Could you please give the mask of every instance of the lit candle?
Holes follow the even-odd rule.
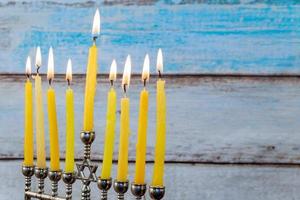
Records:
[[[37,73],[35,77],[35,98],[36,110],[35,108],[36,114],[36,141],[37,161],[37,167],[42,168],[46,168],[46,157],[45,144],[44,123],[43,101],[42,89],[42,85],[41,78],[39,74],[39,70],[42,64],[41,53],[40,47],[37,47],[35,65],[37,69]]]
[[[145,57],[142,76],[142,81],[144,85],[144,89],[141,91],[140,96],[139,112],[138,125],[138,134],[136,148],[136,154],[135,175],[135,181],[133,181],[137,184],[144,184],[145,182],[145,174],[146,152],[147,131],[148,117],[148,92],[146,89],[146,82],[149,81],[149,75],[150,77],[149,68],[149,58],[148,53]]]
[[[90,47],[89,52],[87,68],[86,76],[85,97],[84,108],[83,129],[85,131],[91,131],[93,130],[94,104],[94,99],[96,91],[97,77],[97,70],[98,66],[97,61],[97,54],[96,39],[100,32],[100,16],[99,11],[97,8],[94,18],[92,32],[94,41],[92,46]]]
[[[69,59],[67,64],[66,79],[68,84],[68,88],[66,90],[66,146],[65,167],[65,172],[68,173],[72,173],[74,170],[74,151],[75,141],[74,134],[75,136],[74,117],[74,101],[73,90],[71,89],[72,73],[72,64],[70,59]]]
[[[130,102],[128,97],[126,97],[126,93],[129,87],[130,82],[131,68],[131,60],[129,55],[128,54],[126,61],[124,69],[123,77],[122,82],[122,87],[124,92],[124,96],[121,100],[121,108],[120,129],[120,134],[119,147],[118,164],[117,177],[117,181],[123,181],[121,182],[127,181],[128,169],[128,149],[129,145],[130,125],[129,111],[130,107],[129,104]]]
[[[49,87],[47,92],[48,108],[48,117],[49,125],[50,145],[50,170],[52,171],[56,171],[60,170],[59,144],[58,131],[57,123],[56,104],[55,91],[52,87],[52,83],[54,78],[54,65],[53,50],[50,46],[48,58],[48,67],[47,78],[49,83]]]
[[[116,108],[117,98],[113,83],[116,79],[116,62],[117,61],[113,60],[110,70],[109,79],[111,86],[107,96],[107,107],[106,120],[105,141],[104,149],[103,162],[101,174],[101,179],[109,179],[111,176],[112,160],[113,156],[114,144],[115,131],[116,119]]]
[[[26,73],[27,79],[25,85],[25,97],[24,122],[24,126],[25,130],[24,133],[24,160],[23,164],[26,166],[32,166],[34,165],[33,161],[34,157],[34,143],[33,136],[34,138],[33,127],[33,109],[32,105],[33,101],[32,96],[32,84],[30,80],[31,72],[31,60],[29,56],[28,56],[26,64]]]
[[[162,53],[161,49],[159,49],[157,57],[157,70],[159,74],[159,79],[157,82],[157,94],[156,98],[157,108],[156,118],[157,122],[156,127],[156,137],[155,154],[154,167],[152,185],[155,186],[163,186],[164,166],[165,155],[166,137],[166,104],[165,85],[165,81],[160,78],[162,78],[163,66],[163,60]]]

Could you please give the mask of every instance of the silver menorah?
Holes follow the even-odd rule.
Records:
[[[70,173],[62,172],[61,170],[57,171],[48,171],[48,168],[40,168],[32,166],[22,166],[22,172],[25,178],[25,186],[24,199],[29,200],[33,198],[43,200],[72,200],[72,187],[73,183],[77,180],[81,180],[82,184],[81,191],[81,200],[91,200],[91,191],[90,184],[93,182],[97,183],[97,185],[101,192],[100,197],[101,200],[108,200],[108,192],[112,185],[113,185],[114,190],[117,194],[117,200],[124,200],[124,194],[128,191],[129,185],[129,181],[122,182],[117,180],[112,181],[112,178],[107,179],[103,179],[100,177],[97,178],[96,173],[97,169],[97,165],[92,163],[90,158],[91,154],[91,146],[95,138],[95,132],[91,131],[82,131],[80,135],[81,140],[84,144],[84,155],[82,160],[80,163],[76,163],[77,171]],[[131,183],[131,192],[137,200],[142,199],[145,195],[147,188],[146,184],[139,184]],[[151,200],[160,200],[164,197],[165,191],[165,187],[149,186],[149,193]],[[58,194],[58,182],[62,179],[65,184],[65,194],[62,198]],[[47,176],[51,182],[51,194],[45,193],[44,188],[45,187],[44,182]],[[31,181],[33,174],[37,179],[37,184],[38,182],[37,190],[33,190],[31,187]],[[85,169],[88,169],[88,174],[85,173]]]

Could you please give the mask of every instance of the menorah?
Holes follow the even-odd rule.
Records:
[[[97,183],[98,188],[101,190],[100,199],[103,200],[107,200],[108,196],[107,194],[112,185],[113,185],[114,190],[117,194],[117,200],[123,200],[125,194],[128,190],[129,186],[129,181],[120,181],[116,180],[112,181],[112,178],[106,179],[101,178],[96,176],[97,165],[92,163],[90,158],[91,154],[91,146],[95,138],[95,132],[89,132],[84,131],[80,133],[80,138],[84,145],[84,155],[82,160],[80,163],[76,163],[77,168],[77,172],[69,173],[62,172],[61,170],[57,171],[48,171],[48,168],[40,168],[32,166],[22,166],[22,172],[25,177],[25,186],[24,199],[29,200],[33,198],[37,199],[46,200],[72,200],[72,186],[75,181],[79,179],[82,183],[81,192],[81,200],[90,200],[91,192],[90,185],[92,182]],[[131,192],[135,197],[135,199],[142,199],[145,195],[147,188],[146,184],[139,184],[131,183]],[[165,193],[165,187],[149,186],[149,194],[151,199],[155,200],[159,200],[163,198]],[[65,194],[63,198],[58,195],[58,182],[62,179],[65,184]],[[44,188],[45,187],[44,182],[47,176],[51,182],[51,194],[45,193]],[[37,179],[37,191],[34,191],[31,187],[31,181],[33,174]],[[89,174],[85,174],[85,169],[88,169]]]

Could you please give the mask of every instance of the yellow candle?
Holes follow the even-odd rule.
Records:
[[[51,87],[50,87],[47,92],[48,106],[48,115],[49,125],[50,145],[50,170],[53,171],[57,171],[60,169],[59,156],[59,150],[58,133],[57,122],[56,111],[56,107],[55,92],[53,88]]]
[[[94,118],[94,100],[96,92],[97,76],[97,70],[98,66],[97,61],[97,48],[94,41],[93,45],[90,47],[89,52],[87,68],[86,76],[85,97],[84,108],[83,129],[85,131],[92,131],[94,127],[93,120],[94,122],[93,116]],[[100,30],[100,17],[98,9],[97,8],[96,14],[95,12],[93,27],[92,31],[93,35],[99,34]]]
[[[65,171],[66,173],[70,173],[74,172],[74,145],[75,141],[74,134],[75,136],[74,117],[74,100],[73,91],[70,86],[70,85],[72,78],[72,67],[71,61],[69,58],[67,68],[66,79],[68,82],[69,87],[66,91],[66,148],[65,167]]]
[[[129,102],[130,104],[129,98],[125,97],[124,96],[121,100],[121,108],[120,129],[120,133],[119,150],[118,161],[117,180],[120,181],[127,181],[128,169],[128,155],[129,137],[130,133],[129,106]],[[130,56],[128,56],[125,65],[123,76],[122,84],[125,94],[130,82],[130,77],[131,65]]]
[[[109,78],[112,84],[112,86],[107,96],[107,108],[106,121],[105,140],[103,162],[101,174],[101,178],[104,179],[109,179],[111,176],[112,160],[113,156],[114,144],[115,131],[116,117],[116,104],[117,102],[116,93],[113,87],[113,82],[115,81],[116,77],[116,63],[114,59],[111,66],[110,77],[111,78]]]
[[[156,133],[156,140],[155,153],[154,168],[152,184],[154,186],[162,186],[164,185],[163,181],[164,171],[165,149],[166,141],[166,104],[165,85],[165,81],[164,81],[160,79],[157,82],[157,98],[156,96],[157,109],[156,118],[157,116]],[[158,54],[158,64],[157,69],[158,67],[159,75],[162,71],[162,58],[161,49]]]
[[[60,166],[59,147],[59,142],[58,133],[57,122],[56,105],[55,90],[51,87],[51,83],[54,77],[54,68],[53,51],[51,47],[49,51],[48,66],[48,70],[47,77],[50,85],[48,91],[47,90],[48,110],[49,131],[50,139],[50,170],[52,171],[56,171],[60,170]]]
[[[128,168],[128,157],[129,137],[130,132],[129,125],[129,98],[125,97],[121,99],[121,110],[120,129],[120,135],[119,148],[118,163],[117,180],[120,181],[125,181],[127,180]]]
[[[148,92],[145,87],[141,92],[140,95],[139,113],[138,128],[138,135],[136,147],[136,157],[135,174],[135,178],[134,182],[137,184],[144,184],[145,182],[145,175],[146,153],[146,148],[147,134],[148,112]],[[144,81],[144,87],[146,84],[146,82],[149,78],[149,57],[150,56],[146,55],[144,63],[142,78],[143,83]]]
[[[41,78],[38,73],[35,77],[35,90],[36,118],[36,141],[37,149],[36,147],[37,155],[37,162],[36,166],[40,168],[46,168],[46,159],[45,144],[44,123],[43,101],[42,90],[42,85]],[[37,48],[36,59],[36,65],[38,69],[37,68],[37,72],[41,65],[41,52],[39,47]]]
[[[33,104],[32,95],[32,84],[29,78],[31,74],[31,62],[30,57],[27,58],[26,69],[26,75],[28,76],[27,80],[25,84],[25,99],[24,120],[24,124],[25,128],[24,135],[24,160],[23,164],[26,166],[32,166],[34,165],[33,161],[34,155],[34,143],[33,139],[34,135],[33,130],[33,111],[32,102]]]
[[[88,62],[86,79],[85,96],[84,109],[84,113],[83,130],[88,131],[92,131],[93,129],[94,106],[94,99],[96,91],[96,87],[97,67],[97,48],[95,44],[93,44],[93,45],[89,50],[89,55]]]

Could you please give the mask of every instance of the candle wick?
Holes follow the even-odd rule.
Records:
[[[144,89],[146,87],[146,83],[147,79],[145,78],[143,81]]]
[[[126,85],[128,84],[124,84],[123,87],[124,95],[126,98]]]
[[[71,79],[67,79],[67,83],[70,88],[71,83],[70,80]]]
[[[159,78],[162,78],[162,75],[160,70],[158,70],[159,76]]]
[[[98,37],[99,36],[93,36],[93,44],[95,44]]]
[[[53,85],[52,84],[52,78],[51,78],[47,81],[49,82],[49,86]]]
[[[30,75],[31,74],[27,73],[26,74],[27,79],[30,79]]]
[[[112,80],[110,80],[111,87],[113,87],[114,83],[114,81]]]
[[[40,66],[37,66],[37,68],[36,73],[39,74],[39,72]]]

